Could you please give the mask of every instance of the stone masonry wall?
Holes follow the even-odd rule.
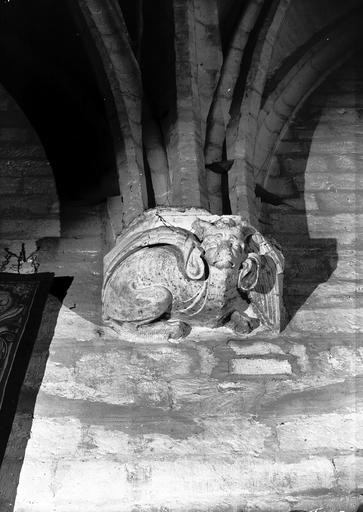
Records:
[[[344,67],[311,97],[279,149],[282,172],[296,181],[301,195],[287,204],[265,207],[263,222],[266,230],[282,243],[287,261],[285,299],[292,321],[278,337],[252,337],[242,342],[222,334],[213,336],[197,331],[181,344],[136,344],[119,339],[99,322],[101,304],[97,289],[102,281],[102,210],[70,210],[64,219],[62,239],[43,255],[43,270],[54,270],[54,262],[62,262],[61,275],[75,276],[63,307],[51,297],[20,399],[11,437],[0,475],[0,510],[22,512],[159,512],[194,511],[235,512],[317,510],[324,512],[353,512],[363,499],[362,432],[363,348],[359,345],[363,321],[359,318],[360,292],[356,290],[361,248],[361,219],[362,104],[363,69],[357,59]],[[87,292],[87,283],[92,284],[92,295]]]
[[[331,76],[312,96],[296,118],[278,151],[281,174],[295,183],[299,192],[299,197],[277,207],[269,206],[264,222],[268,223],[265,230],[273,235],[283,246],[287,262],[286,285],[286,302],[293,316],[292,325],[299,329],[323,327],[329,332],[355,333],[362,289],[357,281],[362,275],[361,269],[362,253],[363,174],[361,167],[363,159],[363,69],[359,58],[355,57]],[[304,302],[304,307],[294,314]]]
[[[48,236],[59,236],[59,207],[55,183],[51,168],[41,144],[32,127],[19,107],[5,89],[0,85],[0,238],[3,244],[10,240],[33,240]]]

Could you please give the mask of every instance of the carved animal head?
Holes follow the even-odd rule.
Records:
[[[244,241],[245,237],[242,226],[236,223],[232,218],[222,217],[213,223],[198,219],[193,224],[193,228],[197,236],[202,242],[202,246],[205,252],[205,259],[210,266],[214,266],[219,269],[229,269],[234,268],[238,269],[247,256],[245,249],[245,245]]]

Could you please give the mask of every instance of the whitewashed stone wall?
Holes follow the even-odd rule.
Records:
[[[60,312],[53,337],[52,326],[59,304],[51,298],[30,366],[0,478],[0,510],[22,512],[73,512],[276,511],[287,512],[293,509],[353,512],[362,498],[363,466],[360,454],[363,448],[362,423],[363,349],[360,344],[362,324],[359,293],[356,288],[360,257],[360,163],[362,156],[361,96],[355,91],[363,79],[362,68],[353,60],[310,99],[308,104],[280,148],[281,167],[297,182],[302,195],[287,206],[269,207],[264,219],[266,229],[282,242],[287,257],[287,285],[286,302],[293,318],[281,336],[240,341],[227,336],[211,337],[199,330],[180,344],[132,344],[100,326],[99,315],[101,305],[95,295],[101,283],[102,234],[101,211],[83,209],[77,222],[71,222],[77,212],[70,210],[60,243],[43,255],[43,270],[54,270],[55,260],[60,266],[57,272],[76,276]],[[33,414],[28,397],[35,398],[40,385]],[[49,359],[45,349],[51,337]],[[44,377],[41,370],[46,362]]]

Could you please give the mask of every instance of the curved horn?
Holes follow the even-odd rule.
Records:
[[[210,226],[210,222],[205,221],[201,219],[197,218],[193,223],[192,225],[192,229],[195,234],[198,238],[200,240],[202,240],[204,238],[204,234],[205,228]]]

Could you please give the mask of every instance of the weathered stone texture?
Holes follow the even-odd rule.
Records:
[[[333,3],[328,0],[323,0],[318,3],[313,0],[305,0],[304,4],[297,2],[292,2],[289,12],[282,27],[279,37],[274,47],[270,63],[270,74],[280,67],[282,62],[287,54],[291,54],[305,44],[317,33],[324,28],[324,25],[333,24],[345,9],[356,6],[354,0],[348,0],[345,4],[339,3]]]
[[[147,196],[143,163],[142,132],[141,124],[142,118],[142,94],[141,75],[135,56],[132,51],[125,23],[119,4],[113,0],[106,3],[95,0],[81,0],[72,6],[77,16],[81,16],[88,27],[93,39],[92,44],[95,44],[99,53],[98,58],[101,58],[111,92],[111,97],[104,91],[108,99],[106,105],[111,125],[119,182],[122,195],[122,203],[124,207],[122,211],[123,221],[126,225],[147,207]]]
[[[197,41],[201,34],[201,30],[199,26],[200,20],[195,1],[173,0],[175,35],[175,61],[176,83],[176,96],[175,115],[177,120],[170,129],[168,151],[169,165],[172,171],[172,204],[176,206],[191,206],[208,208],[208,201],[205,165],[203,151],[203,131],[205,131],[205,120],[201,107]]]
[[[281,252],[241,217],[212,215],[204,209],[159,208],[150,210],[135,220],[118,238],[115,247],[105,256],[104,282],[102,299],[104,318],[121,336],[133,341],[171,339],[177,340],[188,335],[192,326],[218,328],[225,325],[242,337],[258,327],[280,332],[284,323],[284,308],[282,302],[282,278],[284,262]]]
[[[59,241],[45,240],[40,256],[44,271],[58,268],[59,275],[72,274],[75,278],[58,315],[54,333],[54,324],[59,304],[56,298],[50,299],[26,379],[0,479],[2,509],[10,512],[17,480],[20,476],[14,511],[23,512],[48,511],[51,506],[56,512],[101,511],[159,510],[235,510],[240,508],[287,512],[293,508],[325,507],[330,511],[355,511],[357,501],[354,491],[362,486],[360,460],[354,453],[362,448],[361,432],[363,355],[358,349],[355,334],[325,334],[317,322],[311,332],[303,322],[299,333],[291,327],[278,337],[262,338],[258,336],[242,341],[228,333],[212,339],[202,331],[196,331],[181,344],[134,344],[122,339],[100,324],[100,297],[102,253],[102,209],[68,207],[63,214],[63,237]],[[40,387],[34,411],[27,409],[27,401]],[[297,252],[293,268],[299,274],[299,256]],[[329,281],[323,296],[329,300]],[[52,337],[48,361],[46,349]],[[350,261],[349,253],[345,253],[345,262]],[[314,295],[319,298],[319,287]]]
[[[315,330],[319,326],[326,332],[343,332],[360,333],[362,324],[361,307],[361,288],[357,280],[361,278],[360,252],[362,235],[361,202],[361,178],[359,170],[362,157],[359,139],[361,121],[359,121],[353,104],[360,100],[360,90],[352,88],[352,68],[358,84],[363,71],[357,60],[352,59],[329,79],[311,98],[290,129],[278,150],[281,175],[292,176],[300,194],[300,199],[291,200],[284,206],[270,207],[268,216],[264,217],[285,247],[286,265],[286,280],[290,307],[294,310],[304,303],[293,319],[291,326],[299,330]],[[350,90],[349,94],[340,91]],[[354,129],[350,128],[353,121]]]
[[[0,86],[0,239],[6,239],[35,240],[42,236],[58,236],[60,232],[59,217],[59,205],[54,177],[50,166],[41,143],[26,117],[13,99],[4,88]]]
[[[343,209],[347,197],[341,191],[350,191],[353,199],[362,157],[360,145],[355,153],[331,155],[330,150],[341,141],[340,130],[350,123],[332,107],[324,107],[321,124],[317,115],[298,118],[277,152],[282,170],[299,183],[300,196],[295,204],[266,207],[265,229],[282,242],[286,260],[286,304],[292,317],[287,329],[278,335],[256,334],[243,340],[225,329],[212,336],[204,329],[195,329],[178,345],[163,342],[135,344],[118,336],[101,322],[102,257],[105,251],[103,206],[79,207],[64,204],[61,239],[43,238],[40,253],[41,270],[75,276],[63,304],[50,297],[23,388],[9,444],[0,474],[0,510],[6,512],[135,512],[247,511],[288,512],[292,510],[355,511],[363,493],[362,438],[363,390],[363,354],[359,336],[361,299],[356,281],[361,271],[358,265],[362,249],[353,225],[360,219],[353,211]],[[346,89],[349,67],[336,76],[341,87]],[[113,224],[113,238],[117,238],[121,226]],[[338,177],[340,172],[347,177],[345,189]],[[309,193],[318,194],[315,201],[306,202]],[[338,128],[326,132],[327,123]],[[337,188],[327,190],[326,182]],[[315,146],[315,133],[320,143]]]

